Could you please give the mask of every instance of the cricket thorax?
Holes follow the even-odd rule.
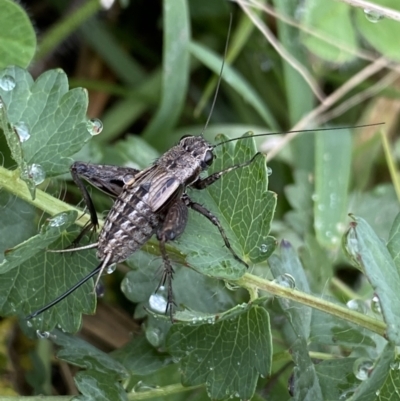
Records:
[[[212,163],[214,157],[213,152],[213,146],[206,141],[202,136],[186,136],[180,139],[178,144],[165,153],[157,162],[159,166],[165,169],[179,180],[184,186],[188,186],[197,180],[201,172],[209,167]]]

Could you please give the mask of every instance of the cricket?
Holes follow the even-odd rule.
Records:
[[[161,287],[167,287],[167,303],[165,312],[173,323],[174,299],[172,285],[174,270],[166,249],[166,244],[177,239],[184,231],[187,225],[189,209],[200,214],[218,229],[225,245],[235,259],[248,268],[247,263],[236,254],[218,218],[204,206],[192,200],[188,194],[186,189],[204,190],[225,175],[239,168],[246,168],[258,157],[265,157],[259,151],[249,160],[243,163],[231,166],[204,178],[199,175],[213,164],[214,156],[213,149],[228,142],[244,139],[240,137],[227,140],[214,145],[205,140],[203,135],[209,123],[216,101],[222,77],[229,40],[232,19],[231,17],[223,60],[210,112],[201,134],[197,136],[183,136],[178,143],[166,152],[150,166],[144,170],[110,165],[100,165],[76,161],[72,165],[70,169],[73,180],[81,192],[90,216],[90,223],[85,226],[70,248],[50,252],[69,252],[96,248],[99,263],[95,268],[72,287],[51,302],[27,316],[27,320],[34,318],[60,302],[97,274],[94,287],[95,289],[102,274],[115,264],[123,262],[131,255],[142,247],[154,234],[157,238],[163,265],[162,275],[157,290]],[[81,247],[76,246],[85,234],[97,230],[99,223],[94,205],[83,179],[115,200],[99,233],[97,242]],[[310,132],[332,130],[332,128],[319,128],[307,130],[283,132],[283,134],[295,132]],[[253,137],[281,134],[282,131],[253,135]],[[361,126],[353,127],[333,128],[335,129],[361,128]]]

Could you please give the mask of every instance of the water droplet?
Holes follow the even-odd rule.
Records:
[[[367,312],[367,306],[365,302],[363,300],[359,299],[352,299],[347,302],[346,305],[349,309],[356,311],[360,313],[366,314]]]
[[[369,9],[365,8],[367,9],[364,9],[364,13],[367,20],[373,23],[377,23],[378,22],[384,18],[384,15],[378,11]]]
[[[46,331],[45,332],[41,332],[38,330],[36,330],[36,334],[39,339],[48,339],[50,337],[50,333]]]
[[[150,344],[154,346],[154,347],[158,347],[161,345],[163,338],[160,329],[156,328],[150,328],[146,330],[146,337]]]
[[[4,90],[5,91],[10,91],[14,89],[16,85],[15,79],[12,76],[8,75],[4,75],[0,80],[0,88]]]
[[[116,270],[117,264],[115,263],[113,263],[107,267],[106,270],[107,274],[111,274]]]
[[[269,246],[266,244],[261,244],[259,248],[259,249],[261,252],[262,253],[267,253],[269,249]]]
[[[273,282],[287,288],[295,289],[295,280],[293,276],[287,273],[285,273],[277,277],[273,280]]]
[[[104,297],[105,293],[105,286],[103,282],[99,281],[99,282],[96,286],[95,290],[97,298],[101,298]]]
[[[375,394],[377,395],[375,396],[379,396],[380,394],[380,389],[376,390]]]
[[[371,310],[376,314],[381,314],[382,312],[379,297],[376,295],[375,294],[371,300]]]
[[[271,176],[273,171],[271,167],[267,167],[267,176]]]
[[[18,136],[21,143],[27,141],[30,137],[31,136],[30,131],[28,126],[25,122],[21,121],[20,121],[15,124],[14,125],[14,129]]]
[[[212,371],[214,370],[214,367],[209,367],[209,370]]]
[[[164,287],[160,287],[159,291],[156,293],[151,295],[149,299],[149,305],[152,310],[159,313],[165,313],[167,305],[167,300],[163,294],[164,290],[163,292]]]
[[[49,225],[51,227],[59,227],[65,224],[68,219],[68,214],[66,213],[60,213],[52,218],[51,220],[50,218]]]
[[[354,362],[353,367],[353,372],[357,379],[364,381],[368,379],[374,367],[374,363],[370,359],[364,358],[359,358]]]
[[[31,321],[29,320],[27,320],[27,326],[31,328],[33,326]]]
[[[45,172],[40,164],[33,164],[28,166],[25,170],[21,172],[21,178],[24,179],[32,179],[36,185],[40,184],[45,180],[46,176]]]
[[[93,136],[95,136],[101,133],[103,129],[103,124],[100,120],[96,118],[92,118],[87,121],[87,129],[89,133]]]
[[[311,197],[312,201],[313,201],[315,202],[319,200],[319,195],[314,193],[314,195],[313,193]]]

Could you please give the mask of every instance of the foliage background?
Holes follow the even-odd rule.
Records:
[[[104,127],[101,134],[90,139],[85,126],[73,131],[83,148],[65,156],[78,160],[143,168],[185,134],[200,134],[207,118],[216,82],[213,72],[219,73],[231,11],[233,24],[223,81],[206,137],[212,141],[217,133],[237,138],[250,130],[256,133],[308,128],[326,124],[340,126],[385,122],[384,135],[376,127],[293,136],[257,138],[257,147],[267,153],[269,190],[278,194],[271,234],[282,243],[269,262],[254,265],[249,272],[265,281],[250,282],[250,275],[226,289],[223,281],[180,268],[174,287],[180,303],[188,305],[207,314],[181,315],[183,321],[201,320],[194,325],[175,325],[166,339],[170,324],[145,311],[142,305],[151,306],[159,264],[155,240],[111,276],[104,277],[106,292],[94,316],[84,316],[79,339],[57,332],[51,339],[27,340],[36,331],[8,316],[1,321],[1,394],[84,394],[81,398],[116,399],[132,398],[195,399],[249,398],[258,380],[254,400],[290,399],[286,383],[292,383],[294,399],[370,399],[395,397],[399,376],[393,348],[399,318],[396,306],[398,233],[398,175],[394,166],[399,156],[399,142],[396,133],[398,108],[398,52],[399,22],[336,1],[272,2],[267,9],[212,0],[116,3],[110,10],[102,9],[97,1],[80,2],[37,0],[24,5],[38,37],[38,46],[35,52],[35,34],[26,17],[3,13],[3,31],[10,34],[0,42],[4,61],[15,35],[20,35],[11,63],[28,68],[34,79],[51,68],[62,68],[67,74],[70,88],[88,88],[88,118],[100,118]],[[23,190],[4,172],[1,178],[12,184],[1,191],[1,248],[7,250],[36,234],[44,223],[43,238],[56,249],[65,247],[78,228],[64,226],[62,231],[47,227],[46,218],[64,210],[54,197],[76,206],[82,197],[55,162],[46,169],[47,179],[38,187],[51,196],[47,199],[38,190],[36,208],[21,199]],[[20,306],[25,314],[35,301],[42,278],[32,279],[33,271],[54,268],[54,278],[61,267],[73,273],[61,284],[67,287],[96,264],[93,253],[58,259],[42,255],[18,271],[25,287],[18,287],[14,302],[2,298],[2,315],[13,316]],[[209,356],[199,353],[186,359],[183,345],[199,350],[209,345],[213,356],[222,361],[239,343],[228,340],[243,330],[243,338],[254,338],[247,349],[265,357],[246,382],[226,383],[216,375],[194,373],[199,361],[206,363]],[[72,332],[81,324],[80,312],[94,310],[93,299],[84,297],[90,290],[90,285],[72,300],[73,318],[63,306],[35,326],[42,335],[57,325]],[[169,250],[179,260],[179,251],[190,253],[197,246],[196,229],[204,230],[213,244],[213,227],[193,219],[184,238]],[[236,363],[248,371],[256,361],[238,349],[222,368],[228,377],[244,377],[243,370],[231,371]],[[0,137],[4,168],[23,167],[28,148],[20,162],[12,159],[4,135]],[[206,321],[229,309],[219,326],[227,337],[220,344]],[[93,189],[96,209],[104,215],[112,204],[108,198]],[[319,308],[337,316],[346,302],[349,313],[341,316],[355,324],[309,308],[318,298]],[[239,175],[233,183],[225,182],[216,192],[239,187],[240,179],[252,186],[251,180]],[[59,279],[45,287],[50,300],[62,292]],[[312,296],[296,298],[284,273],[294,276],[297,289]],[[341,250],[341,238],[350,226],[349,212],[358,216],[345,239],[348,257]],[[210,193],[199,199],[222,214],[223,210]],[[262,292],[266,299],[255,300],[254,287],[285,297],[281,301]],[[389,331],[383,324],[372,297],[378,293]],[[359,381],[357,373],[374,360],[366,381]],[[63,135],[57,126],[48,126],[43,135],[53,132],[59,144]],[[2,295],[15,266],[8,274],[2,265]],[[52,359],[54,343],[62,347],[57,361]],[[240,236],[231,231],[230,236],[241,248]],[[381,1],[382,5],[397,8],[396,1]],[[303,76],[289,65],[293,57]],[[253,175],[266,174],[260,164]],[[255,307],[240,307],[251,298]],[[233,148],[220,155],[221,160],[233,153]],[[216,258],[210,250],[199,256]],[[20,289],[31,297],[21,301]],[[65,361],[84,368],[72,379],[78,369]],[[263,215],[272,216],[273,204]],[[0,5],[6,7],[14,2],[3,0]],[[267,330],[270,324],[264,306],[270,315],[272,331]],[[273,361],[264,373],[268,356]],[[246,158],[255,151],[248,145]],[[237,280],[243,272],[227,279]],[[381,336],[385,330],[389,345]],[[29,81],[25,74],[18,82]],[[86,105],[84,97],[76,103]],[[84,90],[74,94],[85,97]],[[243,324],[245,316],[251,324]]]

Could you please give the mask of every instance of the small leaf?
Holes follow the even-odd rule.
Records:
[[[357,49],[357,44],[355,32],[350,13],[351,9],[348,4],[344,4],[339,2],[327,2],[323,0],[312,0],[305,5],[303,24],[310,30],[317,33],[324,38],[325,37],[351,51],[345,51],[323,39],[314,35],[304,33],[301,35],[303,43],[307,46],[310,51],[327,61],[340,64],[354,60],[354,53]]]
[[[5,255],[5,260],[0,265],[0,274],[4,273],[20,265],[24,262],[28,260],[39,252],[47,249],[47,247],[60,237],[61,233],[73,224],[77,217],[77,212],[73,211],[68,212],[64,212],[56,216],[41,227],[40,233],[32,237],[11,249],[6,250]]]
[[[300,261],[298,257],[290,243],[284,240],[282,240],[280,247],[280,258],[273,254],[268,260],[273,275],[276,279],[288,274],[294,278],[296,289],[309,294],[310,290],[306,276]],[[280,299],[279,302],[283,311],[290,323],[296,336],[300,336],[307,341],[310,334],[311,314],[311,308],[286,299]]]
[[[324,399],[318,377],[316,373],[314,364],[313,364],[309,355],[306,339],[302,338],[298,338],[291,347],[291,353],[295,364],[294,373],[294,384],[293,386],[294,400],[299,401],[323,401]]]
[[[4,68],[9,65],[17,65],[24,68],[28,66],[32,59],[36,50],[36,38],[35,31],[26,13],[20,5],[13,1],[7,0],[0,0],[0,7],[1,11],[0,16],[1,35],[0,48],[0,69]]]
[[[315,219],[314,225],[318,241],[327,248],[337,248],[340,244],[340,239],[344,231],[345,227],[344,223],[347,209],[347,194],[350,177],[351,153],[351,134],[349,130],[339,132],[327,132],[322,135],[317,135],[316,144],[315,193],[314,213]]]
[[[70,157],[78,151],[91,137],[87,127],[86,113],[88,100],[86,90],[79,88],[68,91],[68,81],[64,72],[60,70],[51,70],[44,73],[34,82],[32,78],[28,72],[18,67],[10,67],[0,72],[0,80],[7,76],[15,80],[15,86],[10,90],[5,90],[0,87],[0,96],[4,104],[2,111],[1,121],[3,130],[6,136],[14,158],[20,167],[22,176],[28,183],[32,193],[35,186],[46,178],[67,172],[72,161]],[[33,166],[42,173],[40,180],[36,180],[32,171]]]
[[[399,376],[395,373],[392,373],[390,367],[395,357],[395,351],[394,346],[388,343],[375,363],[372,371],[367,380],[361,382],[350,401],[373,401],[377,400],[377,395],[379,394],[384,383],[392,380],[392,376]],[[382,400],[395,399],[399,397],[397,393],[395,398],[386,398],[384,394],[382,394]]]
[[[197,326],[188,326],[174,325],[169,333],[168,348],[172,355],[181,359],[182,377],[182,384],[188,386],[206,383],[207,391],[211,399],[224,399],[233,396],[243,399],[249,399],[253,396],[259,374],[265,376],[270,375],[272,350],[269,316],[265,309],[255,306],[234,317],[220,321],[216,323]]]
[[[400,321],[398,312],[400,309],[400,301],[398,295],[398,290],[400,287],[400,274],[390,254],[385,246],[365,220],[361,218],[352,216],[356,223],[352,224],[345,238],[345,248],[352,259],[360,264],[379,299],[381,306],[384,319],[387,324],[387,336],[390,341],[400,345]]]
[[[400,34],[400,27],[397,21],[387,18],[379,18],[379,14],[372,22],[367,13],[362,9],[355,9],[355,15],[354,22],[362,36],[379,52],[387,58],[398,61],[400,58],[397,46],[393,39],[394,37],[398,37]],[[399,11],[399,4],[397,0],[380,0],[379,5]]]
[[[167,365],[171,358],[166,354],[160,352],[150,345],[145,336],[142,336],[134,338],[127,344],[110,354],[113,358],[118,361],[128,370],[131,375],[147,375],[157,371]]]
[[[77,388],[83,394],[76,399],[83,401],[111,401],[109,400],[118,401],[124,401],[128,399],[127,394],[122,385],[122,384],[112,379],[109,374],[104,373],[92,370],[78,372],[74,378]]]
[[[57,352],[57,357],[67,362],[77,366],[95,371],[109,376],[109,380],[120,380],[125,379],[129,376],[123,365],[107,354],[101,351],[85,341],[75,336],[72,336],[64,333],[59,330],[52,331],[50,338],[54,343],[61,347]]]

